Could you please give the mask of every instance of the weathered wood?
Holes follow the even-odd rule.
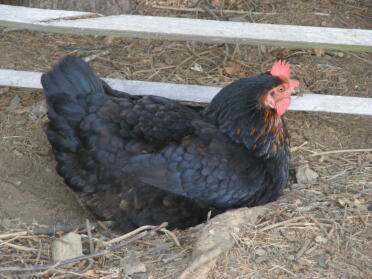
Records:
[[[71,12],[63,11],[36,9],[4,5],[0,5],[0,26],[29,29],[50,32],[77,34],[104,35],[150,39],[162,39],[196,41],[219,43],[232,43],[257,45],[261,44],[297,48],[318,48],[363,51],[372,51],[372,30],[332,28],[285,25],[247,23],[183,18],[173,18],[146,16],[126,15],[79,19],[61,20],[55,19],[71,16]]]
[[[150,82],[110,79],[104,79],[115,89],[127,92],[132,94],[145,95],[157,95],[177,100],[194,102],[207,103],[219,92],[220,88],[204,86],[175,84],[154,82]],[[372,98],[366,98],[310,94],[305,94],[301,97],[294,97],[290,109],[296,111],[317,111],[339,113],[364,115],[368,115],[372,116]],[[41,73],[35,72],[18,71],[12,70],[0,70],[0,86],[17,87],[40,89],[42,88],[40,81]]]
[[[28,29],[26,25],[31,25],[39,23],[44,21],[58,18],[91,15],[94,13],[75,11],[54,10],[38,9],[6,5],[0,5],[0,26],[18,27]],[[23,27],[21,26],[23,22]]]
[[[122,14],[127,13],[130,11],[133,5],[132,0],[74,0],[75,1],[67,0],[37,0],[39,1],[31,0],[2,0],[0,3],[5,4],[12,5],[29,7],[33,8],[52,9],[66,10],[75,11],[84,11],[89,12],[100,13],[106,15]]]

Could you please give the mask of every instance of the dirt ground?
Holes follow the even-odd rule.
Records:
[[[372,152],[342,152],[348,149],[372,149],[372,118],[364,116],[302,112],[287,112],[286,117],[291,137],[292,168],[306,164],[320,176],[314,182],[301,184],[293,181],[285,194],[292,198],[274,204],[271,212],[258,220],[256,224],[243,226],[235,236],[236,246],[216,261],[207,278],[372,278],[371,244],[372,176]],[[223,86],[240,77],[265,72],[276,59],[286,59],[292,64],[295,77],[300,80],[302,91],[333,95],[372,97],[372,55],[367,53],[296,49],[286,49],[274,47],[194,43],[51,34],[10,29],[0,29],[0,68],[45,72],[62,57],[69,54],[85,57],[105,51],[105,55],[100,56],[90,62],[99,75],[112,78],[217,86]],[[0,233],[29,229],[40,224],[50,226],[84,224],[89,215],[77,203],[72,192],[54,170],[55,163],[43,131],[46,121],[43,91],[0,87]],[[197,1],[145,1],[137,0],[133,14],[156,15],[272,23],[372,29],[372,8],[368,1],[238,1],[209,0],[209,12],[203,10],[206,0],[193,7]],[[57,269],[36,275],[32,278],[65,278],[67,272],[71,278],[107,277],[112,278],[175,278],[187,266],[193,245],[200,233],[201,226],[183,231],[174,231],[183,247],[176,246],[170,238],[164,235],[155,235],[131,244],[112,256],[103,256],[86,267],[81,265],[68,269]],[[38,252],[30,252],[0,243],[0,267],[27,264],[45,264],[50,262],[49,246],[53,238],[36,237],[32,238],[19,238],[6,242],[26,246],[36,247]],[[126,274],[119,266],[129,258],[142,262],[146,268],[146,273]],[[177,9],[154,8],[153,5],[169,6]],[[247,14],[228,12],[223,10],[247,11]],[[317,155],[328,151],[337,151],[331,154]],[[108,237],[97,232],[95,237]],[[89,246],[85,238],[84,250]],[[192,7],[193,11],[183,10]]]

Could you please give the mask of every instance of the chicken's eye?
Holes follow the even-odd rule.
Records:
[[[284,91],[284,87],[279,87],[278,90],[279,92],[283,92]]]

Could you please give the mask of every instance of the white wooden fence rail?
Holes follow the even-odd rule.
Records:
[[[372,51],[372,30],[312,27],[283,25],[243,23],[239,22],[228,22],[182,18],[173,18],[125,15],[104,17],[98,14],[81,12],[40,9],[4,5],[0,5],[0,26],[52,32],[75,34],[107,35],[123,37],[130,37],[152,39],[189,40],[219,43],[260,44],[275,45],[284,47],[305,48],[324,48],[344,50]],[[106,79],[113,88],[135,94],[145,95],[149,94],[158,95],[174,99],[195,102],[209,102],[221,88],[192,85],[183,85],[163,83]],[[304,97],[294,97],[290,109],[305,111],[319,111],[367,115],[372,115],[372,98],[345,97],[314,94],[304,94]],[[40,78],[41,73],[0,69],[0,86],[20,87],[41,89]]]
[[[115,89],[127,92],[132,94],[145,95],[157,95],[177,100],[207,103],[217,94],[220,88],[204,86],[175,84],[154,82],[135,81],[112,79],[104,79]],[[300,97],[294,96],[290,109],[296,111],[321,111],[337,113],[368,115],[372,116],[372,98],[347,97],[341,96],[336,96],[313,94],[305,94]],[[38,89],[41,89],[40,78],[42,73],[10,70],[0,70],[0,86],[18,87]]]
[[[262,44],[295,48],[318,48],[363,51],[372,51],[372,31],[359,29],[328,28],[320,27],[250,23],[195,19],[145,16],[132,15],[104,16],[92,13],[63,11],[30,8],[5,5],[0,5],[0,26],[29,29],[42,31],[75,34],[105,35],[151,39],[159,39],[199,41],[218,43],[232,43],[257,45]]]

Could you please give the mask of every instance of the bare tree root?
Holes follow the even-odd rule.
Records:
[[[213,260],[223,253],[229,251],[234,246],[235,242],[231,233],[238,233],[244,224],[255,224],[258,218],[263,215],[269,209],[265,206],[258,206],[260,207],[246,208],[242,208],[226,212],[215,217],[208,222],[202,230],[201,235],[195,245],[195,250],[192,255],[190,263],[178,278],[179,279],[202,279],[207,278],[209,272],[213,266]]]
[[[263,206],[259,206],[250,208],[242,208],[228,211],[213,218],[202,228],[201,234],[197,241],[196,240],[194,251],[191,257],[190,262],[185,270],[181,274],[177,279],[206,279],[210,270],[214,267],[214,261],[221,255],[229,251],[234,246],[235,242],[233,234],[238,234],[242,230],[244,225],[256,225],[259,218],[271,212],[275,212],[279,209],[291,207],[298,194],[295,192],[286,192],[285,195],[280,198],[276,201]],[[266,227],[269,228],[273,226],[273,225]],[[262,230],[267,228],[260,228]]]

